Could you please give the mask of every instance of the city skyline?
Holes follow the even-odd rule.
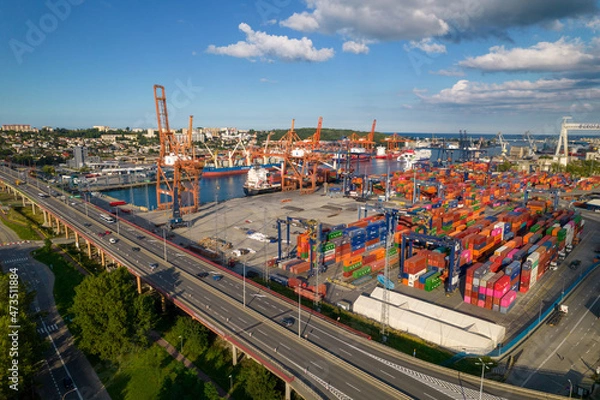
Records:
[[[235,126],[241,129],[287,128],[294,118],[298,127],[315,127],[319,116],[323,116],[323,127],[368,130],[374,118],[379,132],[451,133],[463,128],[470,132],[556,134],[563,116],[573,116],[573,122],[596,123],[599,105],[600,25],[597,0],[581,0],[567,4],[557,1],[493,1],[482,5],[460,0],[449,5],[437,0],[420,5],[409,2],[318,0],[305,1],[271,0],[169,4],[154,2],[142,5],[59,0],[40,4],[30,1],[5,6],[0,70],[6,78],[7,101],[0,114],[0,123],[75,128],[105,125],[117,127],[146,128],[156,127],[152,86],[159,83],[166,88],[172,126],[186,127],[188,115],[194,114],[194,126]]]

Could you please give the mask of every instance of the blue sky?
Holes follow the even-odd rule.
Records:
[[[232,126],[257,129],[286,128],[295,117],[297,126],[315,126],[320,115],[326,127],[368,130],[376,117],[380,132],[457,132],[460,128],[475,133],[554,133],[563,115],[570,115],[578,122],[600,122],[600,24],[598,0],[502,0],[476,1],[352,0],[154,1],[113,1],[51,0],[44,2],[25,0],[0,5],[0,68],[4,89],[1,124],[24,123],[74,128],[107,125],[114,127],[156,127],[152,86],[159,83],[166,87],[172,127],[186,127],[189,114],[195,115],[195,126]]]

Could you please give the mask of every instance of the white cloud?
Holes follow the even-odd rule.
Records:
[[[278,82],[277,81],[268,79],[269,78],[260,78],[260,82],[263,83],[269,83],[273,84]]]
[[[289,38],[286,36],[270,35],[264,32],[258,31],[253,31],[251,27],[245,23],[240,23],[239,28],[246,36],[246,40],[225,46],[218,47],[214,45],[210,45],[207,49],[208,53],[251,59],[256,58],[266,61],[271,57],[280,59],[284,61],[301,61],[320,62],[325,61],[333,57],[334,51],[330,48],[316,49],[310,39],[303,37],[300,39]]]
[[[305,32],[318,32],[330,34],[337,34],[356,40],[373,40],[384,41],[407,40],[420,40],[424,38],[446,36],[458,39],[467,37],[471,38],[483,35],[494,35],[506,37],[509,28],[540,25],[556,29],[561,25],[560,19],[594,16],[598,11],[596,0],[580,0],[568,2],[561,0],[492,0],[485,1],[463,0],[428,0],[424,1],[408,0],[306,0],[307,10],[292,15],[288,18],[281,21],[279,25]]]
[[[446,49],[445,45],[433,42],[432,38],[426,38],[419,41],[411,41],[406,45],[404,46],[405,50],[409,51],[416,48],[419,49],[428,54],[435,54],[446,53]]]
[[[443,69],[436,71],[429,71],[430,74],[443,76],[452,77],[461,77],[465,75],[464,71],[453,68],[449,69]]]
[[[356,54],[368,54],[369,52],[369,47],[364,43],[352,41],[348,41],[343,43],[343,47],[342,48],[344,52],[348,52]]]
[[[296,30],[306,32],[310,32],[315,31],[319,28],[319,24],[316,18],[307,12],[300,13],[295,13],[286,20],[280,22],[280,25],[286,27]]]
[[[573,103],[580,103],[581,99],[585,99],[590,105],[596,103],[596,109],[600,100],[600,80],[563,79],[540,79],[536,81],[517,80],[494,84],[471,82],[467,80],[460,80],[450,88],[446,88],[435,94],[429,96],[421,90],[415,89],[414,93],[426,104],[451,107],[468,107],[474,111],[507,110],[517,111],[522,110],[530,110],[568,112],[572,107]]]
[[[528,48],[515,48],[507,50],[504,46],[492,46],[489,53],[478,57],[471,57],[458,63],[461,67],[479,69],[486,72],[511,71],[554,71],[554,72],[597,69],[597,65],[600,60],[594,55],[586,52],[586,47],[579,39],[568,41],[564,37],[555,42],[540,42]]]
[[[598,31],[600,31],[600,17],[595,17],[585,24],[587,25],[586,26],[595,32]]]

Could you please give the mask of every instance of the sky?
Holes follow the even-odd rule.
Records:
[[[574,122],[600,123],[600,0],[313,0],[191,1],[21,0],[0,4],[0,73],[3,89],[0,123],[75,128],[105,125],[118,128],[157,127],[152,85],[165,86],[171,127],[187,127],[189,115],[194,115],[194,126],[252,129],[288,128],[294,118],[296,127],[315,127],[321,115],[324,127],[369,130],[374,118],[379,132],[455,133],[462,129],[472,133],[549,134],[557,132],[563,116],[571,116]]]

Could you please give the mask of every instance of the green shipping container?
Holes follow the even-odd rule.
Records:
[[[322,248],[325,253],[325,251],[334,250],[335,248],[335,244],[333,243],[325,243]]]
[[[343,236],[343,232],[339,230],[337,231],[333,231],[328,234],[328,239],[334,239]]]
[[[536,224],[532,226],[531,225],[530,232],[537,233],[540,229],[540,225],[538,224]]]

